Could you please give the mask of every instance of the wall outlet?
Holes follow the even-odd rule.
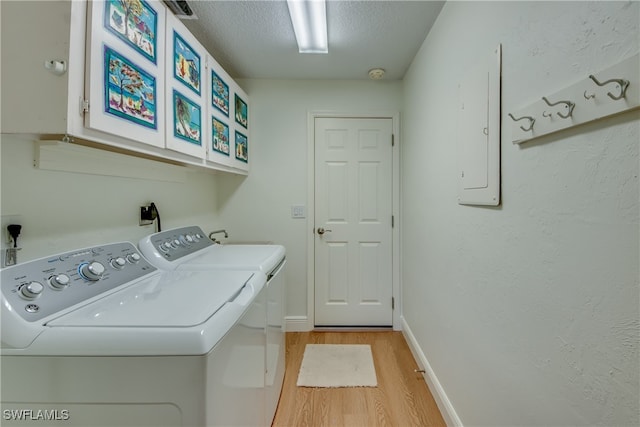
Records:
[[[153,224],[153,222],[155,219],[153,215],[151,206],[147,206],[141,206],[140,209],[139,225],[142,226]]]
[[[305,218],[306,216],[306,207],[303,205],[292,205],[291,208],[291,218]]]
[[[18,214],[11,215],[3,215],[0,217],[1,229],[2,240],[1,245],[3,247],[13,247],[13,240],[8,231],[7,226],[11,224],[18,224],[22,225],[24,231],[24,226],[22,216]],[[20,240],[20,238],[17,239]]]

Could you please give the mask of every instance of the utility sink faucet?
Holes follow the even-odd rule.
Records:
[[[228,234],[226,230],[224,229],[219,229],[221,230],[216,230],[209,233],[209,239],[213,241],[215,243],[221,243],[220,241],[216,240],[213,236],[216,234],[224,233],[224,238],[228,238]]]

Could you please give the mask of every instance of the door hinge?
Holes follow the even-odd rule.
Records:
[[[89,100],[83,99],[81,99],[81,104],[80,106],[81,114],[88,113],[89,111]]]
[[[395,136],[393,133],[391,136],[391,144],[393,148],[395,145]]]
[[[395,308],[395,299],[396,298],[392,297],[391,302],[391,307],[393,311]]]

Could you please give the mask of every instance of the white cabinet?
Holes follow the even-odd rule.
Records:
[[[58,2],[2,1],[0,7],[2,38],[1,60],[2,114],[2,133],[66,134],[71,129],[82,125],[81,102],[84,73],[84,33],[86,4],[74,2]],[[60,75],[52,73],[45,68],[44,63],[52,60],[63,61],[67,71]],[[81,37],[72,37],[71,28],[75,34],[81,34]]]
[[[167,17],[167,25],[165,35],[165,43],[168,54],[165,66],[167,83],[166,88],[166,144],[167,148],[204,159],[206,154],[205,138],[208,134],[205,120],[207,108],[206,101],[207,97],[203,83],[206,59],[206,51],[202,46],[189,32],[186,28],[173,14],[169,13]]]
[[[233,137],[234,145],[234,156],[237,167],[243,168],[248,171],[249,167],[250,151],[249,126],[249,100],[247,95],[238,85],[234,83],[233,110],[234,108],[234,133]]]
[[[246,94],[231,78],[210,54],[207,59],[208,70],[207,87],[207,92],[209,96],[208,107],[209,114],[207,118],[210,131],[209,144],[207,148],[207,161],[221,164],[244,171],[249,171],[249,150],[248,113],[249,109],[248,98]]]
[[[123,137],[161,148],[165,146],[164,123],[165,75],[164,71],[165,57],[165,41],[163,35],[166,13],[165,7],[159,1],[127,2],[108,0],[89,2],[88,9],[91,25],[87,32],[87,55],[85,89],[90,106],[85,116],[85,124],[88,128]]]
[[[236,159],[236,134],[242,143],[250,143],[248,129],[228,119],[230,151],[229,161],[216,157],[209,148],[212,144],[210,87],[207,65],[209,55],[198,42],[159,0],[132,1],[133,9],[126,11],[118,0],[75,1],[44,1],[0,2],[2,25],[2,133],[17,134],[33,134],[42,139],[63,140],[67,137],[74,142],[176,163],[245,174],[248,170],[248,162]],[[248,108],[248,97],[222,69],[218,68],[219,75],[224,75],[229,85],[229,117],[234,118],[236,96],[244,102],[241,106]],[[174,44],[187,47],[199,57],[199,70],[186,49],[179,52],[180,69],[174,67]],[[63,64],[64,71],[57,74],[46,68],[52,64]],[[238,149],[241,158],[248,156],[246,146]]]

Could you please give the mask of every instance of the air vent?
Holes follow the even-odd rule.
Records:
[[[189,5],[186,0],[164,0],[164,2],[175,15],[177,17],[180,19],[198,19]]]

